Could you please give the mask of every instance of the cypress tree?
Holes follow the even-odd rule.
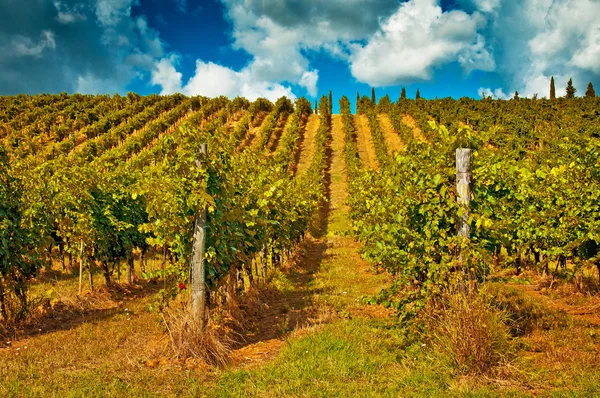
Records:
[[[572,78],[570,78],[567,85],[566,90],[566,98],[574,98],[576,90],[572,83]]]
[[[550,99],[554,99],[556,98],[555,91],[555,85],[553,76],[551,77],[550,86]]]
[[[315,98],[315,102],[314,113],[317,114],[318,112],[318,104],[316,99]]]
[[[333,102],[332,101],[332,92],[330,89],[329,94],[329,114],[332,115]]]
[[[415,99],[418,100],[420,99],[420,92],[418,88],[416,91]]]
[[[514,95],[514,99],[517,100],[519,99],[519,95],[518,91],[515,91]]]
[[[589,82],[587,88],[585,95],[585,97],[592,97],[592,98],[596,96],[595,91],[591,82]]]
[[[401,93],[401,97],[399,98],[403,99],[406,99],[406,91],[405,87],[402,87]]]
[[[372,87],[371,100],[374,106],[375,104],[376,106],[376,100],[375,91],[374,87]]]
[[[356,104],[354,105],[358,105],[358,103],[360,99],[359,93],[357,90],[356,99]]]

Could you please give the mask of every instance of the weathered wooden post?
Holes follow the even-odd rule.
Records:
[[[204,258],[205,250],[207,213],[205,205],[198,211],[195,220],[191,262],[191,281],[192,309],[193,315],[202,329],[205,327],[206,315],[206,270]],[[200,167],[207,153],[207,144],[203,143],[200,147],[198,155],[196,159],[196,166]]]
[[[261,271],[263,282],[266,286],[267,263],[267,258],[268,254],[267,247],[264,243],[262,248],[261,255]]]
[[[469,216],[470,214],[470,193],[471,171],[470,165],[471,149],[463,148],[456,148],[456,178],[457,200],[459,207],[459,220],[457,228],[457,233],[460,238],[461,236],[461,245],[464,240],[468,240],[470,236]],[[457,256],[460,263],[462,263],[463,259],[461,247],[459,246],[457,250]],[[463,274],[467,274],[463,266]]]
[[[80,243],[80,255],[79,274],[79,275],[78,295],[82,295],[82,287],[83,269],[83,264],[84,260],[83,255],[84,244],[82,239]]]
[[[132,285],[134,282],[135,277],[134,262],[134,258],[133,249],[131,249],[127,258],[127,265],[128,263],[127,272],[127,278],[128,284]]]

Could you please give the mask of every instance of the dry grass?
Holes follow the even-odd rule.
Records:
[[[372,135],[367,116],[363,114],[354,115],[354,121],[357,128],[357,133],[356,137],[357,141],[357,147],[362,164],[366,167],[378,170],[379,168]]]
[[[404,149],[404,144],[401,139],[399,135],[394,128],[392,123],[388,115],[384,113],[380,113],[378,116],[379,123],[383,133],[385,137],[386,143],[389,144],[389,151],[392,155],[396,152],[400,152]]]
[[[227,365],[234,341],[230,330],[223,326],[210,321],[203,329],[191,313],[189,302],[183,301],[161,312],[162,319],[168,332],[174,354],[177,359],[186,359],[188,358],[199,359],[209,365],[222,367]]]
[[[487,375],[496,373],[498,368],[508,363],[514,354],[510,344],[510,335],[505,323],[508,315],[504,312],[492,310],[479,296],[472,294],[454,294],[446,297],[439,308],[435,308],[430,318],[429,330],[433,332],[428,337],[441,354],[459,374],[468,375]]]
[[[413,134],[415,139],[425,142],[428,142],[427,138],[421,129],[418,125],[417,121],[414,118],[414,117],[408,114],[404,114],[402,118],[402,122],[413,130]]]
[[[311,114],[308,119],[303,136],[299,143],[299,156],[295,174],[299,175],[308,169],[312,160],[315,150],[315,137],[320,125],[320,117],[316,114]]]

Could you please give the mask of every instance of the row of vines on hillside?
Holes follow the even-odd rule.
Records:
[[[326,139],[329,122],[327,99],[321,101],[322,127],[318,134],[316,153],[309,170],[296,178],[288,171],[299,137],[312,110],[308,101],[302,99],[293,104],[285,97],[273,104],[261,98],[253,103],[239,97],[231,101],[223,97],[210,100],[202,97],[186,98],[180,95],[140,97],[131,95],[125,98],[83,96],[86,105],[76,112],[75,103],[83,98],[59,96],[52,103],[46,97],[3,99],[2,115],[6,133],[0,153],[2,169],[0,243],[0,315],[3,319],[22,318],[27,312],[27,285],[43,265],[51,266],[52,254],[57,248],[64,265],[64,252],[77,259],[81,270],[88,270],[90,287],[94,269],[101,269],[107,285],[111,285],[113,275],[120,272],[122,261],[126,262],[130,283],[136,277],[133,266],[134,251],[140,250],[141,269],[145,277],[157,276],[180,281],[186,281],[194,216],[198,208],[208,207],[209,236],[206,259],[209,265],[209,286],[212,292],[228,281],[253,280],[252,264],[259,260],[266,266],[280,263],[306,233],[322,197]],[[52,129],[34,129],[27,127],[45,116],[32,112],[29,118],[11,119],[14,109],[25,109],[33,104],[43,105],[59,126],[68,126],[67,134],[54,134]],[[150,273],[144,268],[144,255],[153,248],[172,258],[172,263]],[[278,122],[282,123],[289,117],[278,146],[267,156],[265,147]],[[237,150],[252,125],[261,124],[255,145],[241,152]],[[198,169],[195,161],[199,145],[207,142],[209,150],[206,163]],[[165,294],[176,293],[176,284],[170,284]],[[15,126],[35,135],[20,135]],[[97,116],[85,119],[85,111]],[[77,125],[79,119],[89,122]],[[59,115],[72,114],[70,119]]]
[[[466,274],[473,280],[484,281],[491,272],[502,267],[515,267],[518,274],[528,263],[541,272],[549,273],[549,264],[564,265],[570,260],[576,273],[590,260],[600,269],[598,254],[599,168],[599,127],[598,100],[580,99],[553,102],[526,100],[504,101],[483,101],[461,100],[420,101],[400,100],[396,105],[383,101],[377,106],[367,98],[361,99],[357,107],[369,120],[379,164],[383,166],[379,171],[361,169],[356,151],[355,130],[347,98],[340,102],[346,138],[346,161],[348,166],[352,215],[356,237],[364,243],[363,255],[380,267],[398,276],[397,282],[379,296],[377,300],[396,305],[410,314],[434,294]],[[459,211],[455,198],[455,148],[470,147],[473,153],[472,170],[473,175],[471,227],[472,234],[469,242],[461,242],[456,236]],[[377,112],[386,112],[405,147],[390,160],[377,120]],[[459,246],[467,264],[459,263],[456,253]],[[472,123],[487,129],[474,132]],[[448,123],[450,129],[436,122]]]

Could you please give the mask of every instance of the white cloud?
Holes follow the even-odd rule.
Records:
[[[573,54],[569,64],[578,67],[582,69],[591,71],[597,74],[600,74],[600,25],[592,27],[584,33],[584,38],[581,43],[579,50]],[[600,16],[600,11],[599,9],[597,16]]]
[[[233,30],[234,48],[244,50],[253,57],[246,69],[255,79],[266,82],[287,82],[305,87],[309,93],[316,93],[317,76],[313,73],[307,53],[322,50],[339,59],[347,60],[349,56],[349,48],[353,40],[363,40],[378,29],[380,20],[398,7],[398,0],[330,0],[326,2],[287,0],[223,0],[227,10],[227,18],[232,22]]]
[[[491,97],[495,99],[509,99],[512,97],[504,93],[502,89],[497,89],[493,91],[489,88],[486,88],[480,87],[478,91],[481,97]]]
[[[163,54],[163,42],[159,37],[157,32],[150,28],[148,26],[146,19],[143,17],[137,17],[135,20],[135,25],[137,29],[144,48],[149,53],[154,57],[161,57]]]
[[[39,41],[36,44],[31,38],[19,35],[15,35],[12,39],[9,45],[7,56],[22,57],[28,57],[41,58],[45,49],[55,49],[56,47],[55,35],[52,31],[46,30],[42,30]],[[7,52],[5,50],[1,52]]]
[[[478,13],[471,15],[459,10],[443,12],[437,0],[411,0],[402,4],[394,14],[382,23],[380,30],[370,37],[366,45],[358,48],[351,57],[351,72],[358,80],[376,86],[394,85],[410,79],[429,79],[433,67],[458,59],[467,71],[482,68],[489,71],[495,67],[492,56],[485,48],[485,39],[477,33],[477,28],[485,22]]]
[[[502,0],[473,0],[473,1],[479,10],[486,13],[490,13],[496,11],[501,4]]]
[[[258,98],[266,98],[273,102],[284,95],[292,100],[296,98],[291,89],[278,83],[253,79],[251,72],[246,68],[238,72],[226,67],[210,62],[196,61],[196,69],[194,75],[182,88],[181,73],[176,70],[177,57],[172,56],[162,59],[155,64],[151,79],[152,84],[162,86],[161,94],[168,94],[179,92],[192,96],[199,95],[210,97],[225,96],[232,98],[239,96],[245,97],[252,101]]]
[[[483,36],[478,34],[475,44],[467,48],[460,53],[457,58],[464,70],[468,74],[474,70],[491,71],[495,70],[496,64],[493,56],[485,47]]]
[[[74,23],[80,21],[86,20],[87,18],[84,12],[84,4],[76,4],[75,6],[71,7],[62,3],[61,1],[54,1],[54,5],[57,11],[56,19],[62,24],[69,24]]]
[[[183,89],[183,92],[190,95],[201,95],[211,97],[215,97],[221,95],[232,97],[236,96],[240,90],[240,81],[238,73],[229,68],[215,64],[211,62],[204,62],[197,59],[195,74],[188,82]]]
[[[519,91],[520,95],[530,97],[537,93],[539,97],[548,97],[550,78],[554,76],[557,96],[564,96],[567,82],[572,76],[575,87],[579,87],[578,95],[583,95],[585,85],[600,74],[600,23],[598,19],[600,12],[600,1],[590,0],[533,0],[520,4],[505,1],[503,5],[494,16],[489,33],[503,50],[497,56],[498,69],[511,91]]]
[[[173,55],[167,58],[164,58],[155,63],[155,66],[151,74],[151,84],[162,86],[161,95],[173,94],[182,90],[182,74],[176,70],[175,65],[178,59]]]
[[[95,94],[99,93],[108,94],[113,94],[119,92],[121,87],[118,82],[111,78],[101,78],[91,73],[86,73],[85,75],[81,75],[77,77],[77,81],[75,91],[76,92],[84,94]]]
[[[131,7],[134,1],[135,0],[97,0],[96,5],[96,16],[101,25],[106,26],[113,26],[117,24],[122,20],[130,16],[131,12]]]
[[[311,97],[317,97],[317,84],[319,76],[319,70],[312,70],[310,71],[305,71],[302,75],[301,80],[300,78],[299,84],[307,89],[308,93]]]

